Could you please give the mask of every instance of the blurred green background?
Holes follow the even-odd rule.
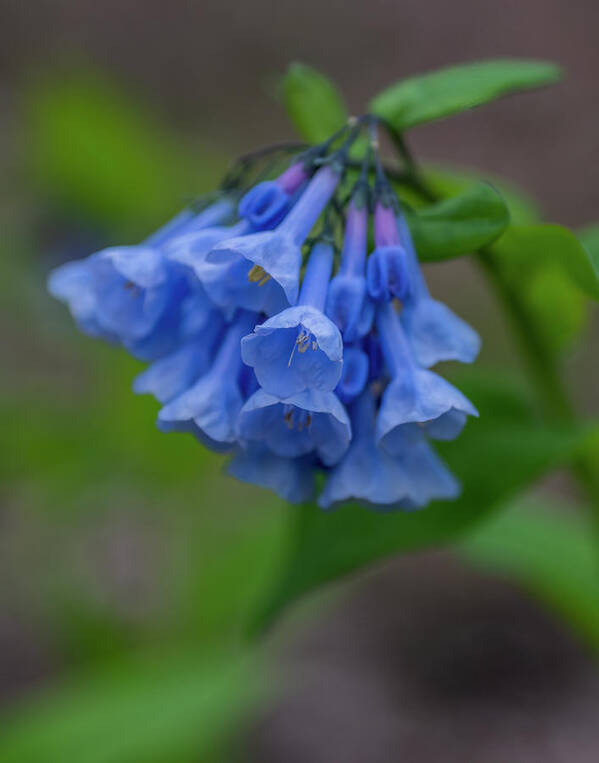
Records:
[[[300,57],[334,75],[355,110],[387,83],[418,70],[489,55],[542,56],[565,64],[570,78],[556,89],[520,96],[415,132],[412,146],[420,157],[512,179],[538,198],[542,217],[578,228],[599,218],[599,170],[594,158],[599,105],[593,97],[599,54],[593,40],[599,11],[594,2],[534,1],[484,8],[473,2],[328,3],[236,3],[39,1],[34,8],[5,0],[0,6],[0,219],[0,316],[2,328],[0,503],[0,761],[334,761],[450,760],[586,762],[599,755],[599,676],[588,645],[599,644],[596,581],[589,538],[560,505],[579,500],[567,477],[555,474],[456,552],[427,552],[382,565],[300,604],[262,642],[248,646],[243,637],[249,616],[276,579],[286,547],[288,510],[271,495],[222,476],[222,461],[185,436],[159,434],[153,425],[157,407],[152,399],[132,396],[129,384],[141,366],[119,351],[78,335],[66,311],[44,292],[49,268],[115,242],[135,242],[194,196],[213,187],[236,153],[293,135],[280,103],[278,78],[291,58]],[[479,329],[485,341],[481,367],[520,366],[492,297],[471,263],[461,261],[428,268],[432,290]],[[582,300],[553,283],[551,273],[538,285],[539,310],[564,299],[572,324],[555,326],[578,407],[597,412],[597,320]],[[550,503],[551,528],[538,555],[520,561],[518,550],[535,548],[535,510]],[[529,597],[530,591],[579,628],[580,639]],[[531,524],[514,534],[509,517],[525,515]],[[558,560],[573,573],[566,579],[550,575]],[[523,582],[526,593],[492,573]],[[567,534],[570,557],[558,543]]]

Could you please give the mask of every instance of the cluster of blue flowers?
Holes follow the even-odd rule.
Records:
[[[430,446],[430,440],[453,440],[476,409],[455,387],[429,369],[441,360],[473,361],[480,345],[477,333],[428,292],[405,217],[381,164],[373,138],[361,164],[350,158],[350,148],[362,127],[354,122],[323,144],[284,159],[275,147],[265,170],[262,151],[254,162],[246,157],[218,192],[200,206],[190,206],[139,245],[112,247],[54,269],[49,278],[50,293],[66,302],[82,331],[118,344],[151,365],[133,381],[135,392],[152,394],[162,404],[157,427],[166,432],[190,432],[209,449],[233,454],[228,469],[238,479],[268,487],[290,502],[309,501],[320,486],[319,506],[326,509],[354,499],[379,510],[418,508],[435,499],[451,499],[459,493],[459,484]],[[272,168],[285,159],[286,169],[273,179]],[[256,178],[256,162],[268,179]]]

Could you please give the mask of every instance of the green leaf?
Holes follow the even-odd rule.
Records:
[[[473,184],[483,182],[490,183],[502,196],[509,209],[511,223],[516,225],[539,222],[540,216],[540,210],[535,199],[511,182],[502,177],[492,176],[470,169],[426,164],[423,169],[423,174],[428,186],[439,196],[443,198],[457,195]]]
[[[390,122],[395,129],[401,131],[419,124],[439,119],[483,104],[510,93],[555,83],[561,78],[561,70],[557,65],[543,61],[510,59],[499,59],[463,64],[399,81],[376,96],[371,103],[370,110]]]
[[[458,546],[459,551],[478,566],[497,572],[517,582],[552,608],[576,629],[594,649],[599,649],[599,580],[597,555],[592,534],[578,516],[572,516],[570,507],[551,506],[551,513],[541,511],[539,502],[520,501],[479,528]]]
[[[498,238],[509,224],[509,211],[501,195],[488,184],[480,183],[466,188],[461,194],[408,214],[408,220],[418,254],[422,261],[439,261],[473,252]]]
[[[546,345],[551,349],[559,351],[569,347],[587,326],[589,314],[589,303],[584,294],[568,279],[564,278],[562,270],[554,264],[532,273],[528,279],[525,288],[525,295],[530,308],[535,314],[538,325],[543,333]]]
[[[255,626],[262,627],[285,606],[306,592],[383,558],[401,552],[448,542],[552,468],[570,460],[583,435],[572,429],[546,425],[536,420],[531,404],[514,383],[502,380],[499,376],[470,372],[459,378],[459,385],[480,410],[480,420],[470,422],[458,440],[439,447],[442,455],[463,483],[463,493],[455,502],[437,502],[418,512],[379,514],[353,504],[328,514],[311,505],[294,508],[294,523],[287,564],[279,575],[278,585],[257,618]]]
[[[228,658],[221,656],[208,662],[198,660],[193,650],[181,653],[151,655],[112,664],[99,673],[82,676],[5,716],[0,735],[0,759],[5,763],[60,763],[65,760],[83,763],[163,763],[210,759],[252,695],[256,682],[252,682],[247,664],[236,657]]]
[[[599,299],[599,259],[594,259],[573,233],[564,227],[553,224],[534,225],[510,227],[493,247],[500,260],[508,267],[515,277],[523,276],[526,272],[550,265],[558,266],[571,281],[586,294],[594,299]]]
[[[348,118],[347,112],[341,96],[331,81],[318,71],[301,63],[292,63],[284,78],[283,84],[284,102],[290,118],[300,135],[309,142],[316,143],[324,141],[344,125]]]

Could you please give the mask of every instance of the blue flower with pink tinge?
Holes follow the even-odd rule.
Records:
[[[378,512],[421,509],[433,501],[454,499],[460,492],[459,483],[435,452],[431,442],[457,438],[477,409],[459,390],[429,368],[441,360],[473,361],[481,343],[476,333],[428,291],[404,212],[380,161],[371,117],[352,121],[321,145],[303,150],[276,146],[242,157],[207,202],[187,208],[138,245],[109,247],[84,259],[62,265],[49,274],[50,293],[67,303],[81,330],[122,347],[149,364],[133,381],[134,392],[151,395],[160,403],[156,424],[161,431],[190,433],[206,447],[230,457],[228,472],[235,478],[273,491],[289,503],[311,502],[319,488],[318,504],[327,511],[352,501]],[[370,143],[359,162],[350,150],[365,127],[369,127]]]

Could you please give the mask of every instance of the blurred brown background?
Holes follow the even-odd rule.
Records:
[[[599,56],[596,36],[599,25],[599,6],[592,0],[506,0],[502,2],[389,0],[317,2],[313,0],[268,2],[125,0],[37,0],[33,3],[4,0],[0,5],[0,71],[3,101],[10,112],[17,84],[26,73],[62,61],[76,65],[78,60],[94,62],[162,109],[168,120],[186,131],[197,131],[232,150],[274,140],[290,132],[283,113],[271,105],[276,75],[297,58],[325,71],[340,85],[352,109],[359,113],[372,94],[399,77],[459,62],[501,56],[546,58],[563,64],[568,74],[566,83],[549,91],[517,97],[437,125],[420,128],[412,140],[416,149],[429,158],[469,165],[510,177],[541,198],[548,217],[574,226],[596,218],[599,205],[599,164],[593,160],[599,107],[596,90]]]
[[[33,0],[0,0],[0,167],[4,177],[0,188],[2,211],[36,221],[36,209],[14,206],[26,182],[15,161],[19,143],[22,84],[52,67],[97,66],[137,98],[147,101],[177,133],[225,156],[292,135],[282,108],[276,105],[277,76],[296,58],[324,71],[339,84],[352,110],[360,113],[373,93],[400,77],[462,61],[504,56],[550,59],[564,65],[568,79],[555,88],[499,101],[479,110],[415,130],[409,141],[418,156],[510,178],[539,199],[545,218],[576,227],[599,219],[599,163],[596,158],[599,109],[597,94],[599,5],[595,0],[505,0],[498,2],[413,0],[234,2],[223,0]],[[596,668],[570,636],[513,587],[477,575],[445,554],[423,555],[381,567],[343,588],[343,604],[327,608],[314,628],[278,643],[284,698],[255,721],[248,733],[247,759],[290,763],[327,761],[483,761],[491,763],[590,763],[599,759],[599,681]],[[0,619],[0,645],[5,653],[0,680],[6,701],[57,670],[32,617]],[[487,342],[484,358],[495,362],[514,359],[488,294],[466,264],[433,273],[438,293],[481,328]],[[139,525],[114,531],[127,562],[113,586],[152,586],[152,575],[135,564]],[[595,359],[575,351],[567,362],[577,392],[596,407]],[[13,575],[26,563],[10,558],[3,572]],[[52,357],[32,372],[54,374]],[[9,535],[19,545],[28,530]],[[54,553],[60,554],[61,538],[53,538]]]

